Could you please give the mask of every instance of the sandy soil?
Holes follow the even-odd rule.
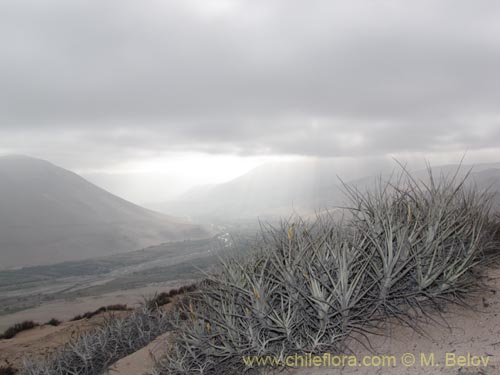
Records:
[[[28,331],[21,332],[11,339],[0,340],[0,366],[20,368],[24,357],[42,357],[68,342],[70,338],[87,329],[91,329],[101,322],[106,315],[122,316],[128,312],[111,312],[98,315],[90,319],[86,319],[73,322],[67,321],[56,327],[48,325],[40,326]],[[95,310],[102,306],[113,304],[127,304],[131,306],[137,305],[143,301],[145,296],[153,296],[155,293],[165,291],[185,285],[185,281],[180,282],[169,282],[157,284],[142,288],[129,290],[95,297],[82,298],[71,301],[59,301],[43,305],[37,308],[24,311],[0,317],[0,326],[2,331],[9,326],[24,320],[33,320],[37,322],[44,322],[54,317],[62,321],[70,319],[76,315]],[[151,349],[153,343],[141,352],[143,353]],[[134,361],[142,355],[139,353],[132,357]],[[119,367],[120,371],[124,367]],[[141,360],[144,365],[146,362]]]
[[[357,366],[310,368],[303,368],[287,371],[286,375],[333,375],[337,374],[354,375],[403,375],[407,374],[420,375],[434,374],[445,375],[500,375],[500,268],[491,271],[486,279],[489,288],[469,301],[476,310],[453,306],[442,315],[434,314],[431,320],[421,324],[421,332],[417,332],[409,328],[394,324],[388,324],[379,331],[379,335],[369,335],[370,348],[352,341],[349,346],[359,364],[367,355],[368,361],[374,362],[378,360],[386,361],[386,366]],[[67,340],[75,331],[83,328],[68,322],[58,327],[44,327],[21,333],[12,340],[0,340],[0,367],[6,359],[11,360],[27,353],[36,355],[51,350]],[[151,370],[155,358],[160,357],[165,342],[168,338],[168,334],[157,339],[145,348],[117,362],[109,371],[107,375],[142,375]],[[483,363],[465,363],[465,367],[451,361],[452,357],[456,360],[462,355],[466,361],[468,355],[482,357]],[[403,366],[403,357],[407,353],[415,358],[415,365]],[[422,363],[422,352],[428,358],[434,353],[434,365]],[[445,367],[447,355],[451,366]],[[385,359],[380,356],[390,356],[395,359]],[[86,322],[82,324],[93,324]]]
[[[165,342],[170,334],[169,332],[156,339],[146,347],[116,362],[108,371],[105,375],[141,375],[150,373],[154,367],[155,361],[160,359],[163,353],[165,346]]]
[[[36,322],[43,323],[53,318],[55,318],[61,321],[66,321],[79,314],[95,310],[102,306],[117,304],[126,304],[132,307],[137,305],[143,301],[145,297],[151,296],[158,292],[168,291],[183,285],[189,284],[191,280],[184,280],[180,282],[174,281],[152,284],[148,286],[140,288],[106,294],[100,296],[77,298],[73,300],[60,300],[44,304],[38,307],[22,311],[7,315],[0,316],[0,332],[17,323],[27,320],[32,320]]]
[[[366,356],[372,361],[384,360],[382,356],[393,356],[395,366],[391,366],[390,360],[386,358],[387,366],[373,366],[303,368],[282,372],[270,372],[274,374],[297,375],[401,375],[409,374],[418,375],[436,374],[443,375],[500,375],[500,269],[494,269],[486,279],[489,289],[468,301],[475,307],[475,311],[457,306],[450,306],[449,310],[442,315],[435,314],[426,322],[422,322],[420,333],[412,329],[392,323],[386,325],[376,334],[369,337],[370,348],[363,344],[353,341],[348,345],[359,362]],[[155,358],[160,357],[166,336],[159,338],[148,347],[121,360],[115,365],[109,375],[142,375],[151,370]],[[473,356],[483,357],[482,361],[488,361],[487,365],[480,363],[476,366],[460,366],[451,362],[453,357],[458,361],[461,355],[466,357],[469,353]],[[408,353],[415,359],[415,364],[410,366],[403,365],[403,356]],[[434,357],[434,365],[425,363],[432,353]],[[449,367],[445,366],[447,354],[449,359]]]
[[[394,356],[396,365],[392,367],[389,359],[385,360],[386,365],[376,366],[359,366],[304,368],[289,371],[287,375],[331,375],[335,374],[350,375],[402,375],[406,374],[423,375],[433,374],[448,375],[500,375],[500,269],[492,270],[486,280],[490,289],[470,301],[477,311],[454,306],[447,312],[440,316],[436,314],[432,317],[436,322],[429,321],[421,325],[423,332],[419,333],[409,328],[398,325],[388,325],[380,331],[384,336],[370,335],[369,339],[372,349],[368,349],[358,343],[351,343],[350,347],[357,359],[358,363],[362,361],[364,356],[368,356],[368,364],[383,360],[380,356],[387,355]],[[459,356],[470,355],[483,357],[488,364],[471,362],[463,366],[451,359],[458,360]],[[433,352],[435,360],[434,366],[427,365],[422,357],[422,353],[428,358]],[[406,366],[402,363],[413,355],[415,359],[415,365]],[[446,367],[446,360],[448,355],[449,361]]]
[[[14,338],[8,339],[0,340],[0,366],[7,366],[11,365],[15,368],[19,368],[22,363],[24,357],[35,358],[42,358],[47,354],[52,352],[60,346],[67,342],[73,337],[86,330],[92,329],[104,319],[106,315],[122,316],[128,312],[111,312],[101,314],[89,319],[85,319],[73,322],[65,322],[56,327],[48,325],[40,326],[30,330],[18,333]]]

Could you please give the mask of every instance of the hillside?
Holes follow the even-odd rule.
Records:
[[[293,211],[306,215],[322,210],[345,204],[342,184],[334,167],[329,162],[289,162],[291,163],[268,164],[258,167],[244,175],[226,183],[195,188],[185,194],[177,201],[148,205],[161,212],[168,212],[178,215],[188,215],[199,220],[218,221],[256,218],[270,219],[290,215]],[[467,182],[476,184],[480,190],[488,188],[495,193],[500,192],[500,163],[492,164],[464,165],[460,168],[460,176],[464,176],[472,167],[471,175]],[[352,186],[356,186],[362,190],[373,187],[380,177],[374,169],[364,177],[345,181]],[[456,172],[458,165],[445,165],[431,168],[436,177],[441,175],[450,176]],[[427,179],[427,170],[417,170],[412,174],[417,178]],[[389,179],[391,174],[384,174],[383,179]],[[500,201],[497,193],[496,202]]]
[[[76,174],[45,161],[21,156],[0,157],[0,268],[19,266],[47,264],[71,260],[77,260],[129,251],[152,245],[174,240],[201,238],[208,235],[204,229],[181,220],[151,211],[124,200],[90,183]]]
[[[340,195],[340,191],[337,185],[339,181],[334,169],[326,162],[283,162],[265,164],[254,169],[242,176],[223,184],[199,187],[190,190],[177,201],[152,204],[147,206],[162,212],[171,212],[177,215],[185,214],[200,220],[217,221],[246,219],[258,217],[266,219],[287,216],[294,210],[298,212],[310,211],[311,207],[322,208],[332,205]]]

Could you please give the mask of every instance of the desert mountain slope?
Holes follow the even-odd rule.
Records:
[[[45,161],[21,156],[0,157],[0,268],[16,266],[45,264],[93,257],[128,251],[168,241],[207,236],[205,229],[143,208],[122,199],[90,183],[76,174]]]
[[[327,162],[323,163],[303,162],[305,163],[266,164],[257,168],[238,178],[223,184],[199,187],[187,192],[179,201],[148,205],[162,212],[167,212],[178,215],[189,215],[200,220],[225,220],[260,217],[266,219],[290,215],[293,211],[303,214],[308,214],[345,204],[345,196],[340,179],[332,165]],[[437,166],[432,168],[434,176],[453,176],[459,167],[458,179],[462,177],[472,168],[469,182],[474,183],[481,189],[489,188],[494,193],[500,192],[500,163],[492,164],[464,165],[460,167],[456,165]],[[346,181],[347,184],[357,186],[360,190],[371,189],[380,179],[380,175],[367,174],[366,177]],[[427,180],[427,170],[417,170],[411,173],[418,179]],[[395,165],[392,178],[396,178],[400,168]],[[392,174],[383,174],[382,179],[389,179]],[[496,202],[500,201],[500,197],[496,193]]]
[[[273,163],[265,164],[254,169],[242,176],[223,184],[199,187],[187,192],[178,201],[147,205],[162,212],[171,212],[179,215],[182,211],[197,219],[204,220],[227,220],[258,217],[265,218],[275,218],[289,215],[291,211],[303,212],[313,207],[321,207],[326,202],[333,200],[340,194],[336,185],[339,181],[333,169],[328,167],[328,163],[308,162],[291,162],[287,163]]]

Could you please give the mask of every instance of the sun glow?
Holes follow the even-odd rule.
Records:
[[[137,203],[157,202],[174,199],[191,188],[200,185],[206,185],[224,183],[240,176],[254,168],[265,163],[295,159],[297,157],[275,156],[254,156],[220,155],[200,153],[178,153],[150,156],[128,160],[118,164],[99,169],[89,169],[77,171],[82,175],[98,185],[118,195]]]

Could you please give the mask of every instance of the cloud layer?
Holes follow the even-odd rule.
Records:
[[[326,157],[379,156],[391,153],[426,152],[451,152],[496,148],[495,139],[500,139],[500,76],[497,71],[500,64],[500,5],[497,1],[425,0],[416,2],[386,1],[202,0],[109,0],[105,2],[81,0],[6,0],[0,7],[0,151],[22,151],[30,146],[36,153],[56,149],[69,156],[76,149],[95,149],[96,159],[107,160],[157,151],[181,152],[194,151],[248,155],[293,154]]]

